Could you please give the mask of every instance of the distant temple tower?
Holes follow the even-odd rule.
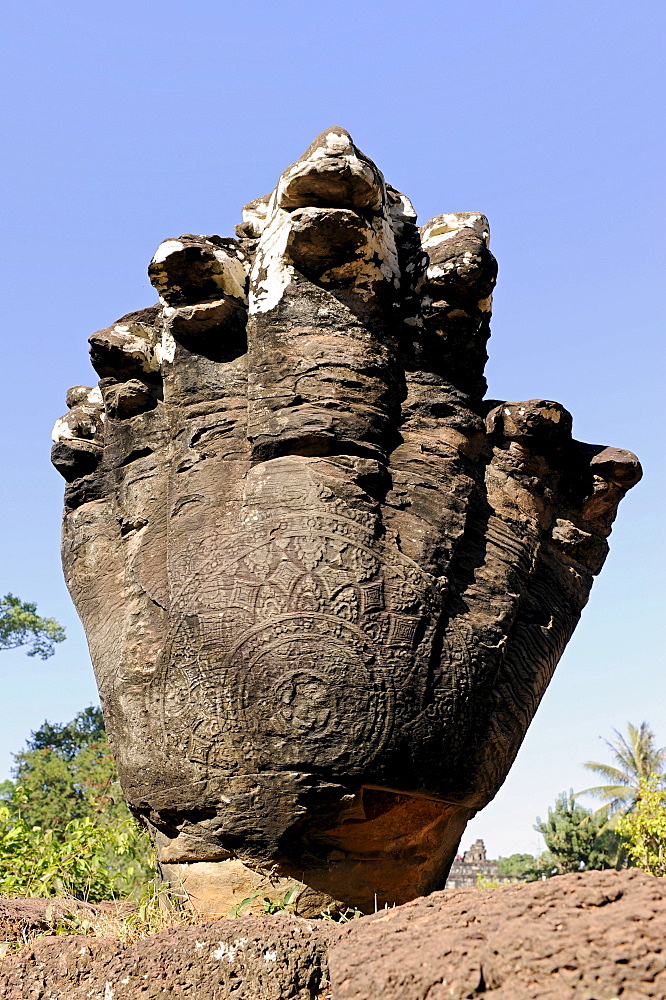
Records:
[[[488,863],[494,865],[497,863],[493,862],[487,862],[487,857],[484,842],[482,839],[478,839],[469,850],[465,852],[462,859],[465,864],[479,864]]]
[[[486,879],[491,879],[501,881],[509,881],[510,879],[500,875],[497,861],[487,859],[485,846],[483,839],[478,839],[462,856],[458,856],[453,863],[446,884],[447,889],[475,887],[479,875]]]

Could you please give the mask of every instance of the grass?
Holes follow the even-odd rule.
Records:
[[[130,945],[170,927],[185,926],[213,919],[225,919],[218,916],[200,915],[190,909],[182,896],[174,892],[156,877],[144,884],[136,897],[118,902],[114,910],[106,909],[95,911],[93,903],[88,910],[82,901],[73,897],[52,897],[46,901],[47,930],[22,929],[14,939],[0,941],[0,960],[8,955],[20,952],[42,937],[76,935],[91,938],[113,938],[125,945]],[[294,887],[279,899],[261,898],[259,892],[245,899],[229,912],[228,918],[242,917],[250,905],[260,904],[259,912],[268,914],[293,913],[293,901],[298,890]],[[329,907],[318,916],[322,920],[346,923],[363,916],[361,911],[352,907],[341,910]]]
[[[189,925],[195,921],[195,915],[185,904],[182,897],[172,892],[169,887],[155,878],[145,883],[135,900],[119,901],[115,909],[95,911],[94,906],[89,909],[82,906],[81,900],[71,897],[53,897],[46,902],[46,919],[48,926],[46,930],[22,929],[14,939],[0,941],[0,960],[9,954],[18,952],[32,945],[35,940],[49,936],[75,935],[94,938],[105,937],[115,938],[125,945],[130,945],[169,927]]]

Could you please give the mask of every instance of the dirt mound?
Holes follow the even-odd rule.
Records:
[[[251,917],[173,928],[127,947],[110,938],[46,937],[0,964],[0,995],[7,1000],[130,1000],[181,997],[191,1000],[420,1000],[459,1000],[487,995],[494,1000],[637,1000],[666,998],[666,882],[635,870],[567,875],[542,882],[483,890],[444,891],[342,926],[284,916]]]

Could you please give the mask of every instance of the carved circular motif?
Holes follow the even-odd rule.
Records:
[[[371,759],[386,741],[393,718],[393,698],[386,681],[376,667],[372,648],[363,632],[344,620],[321,614],[306,615],[296,614],[283,617],[246,635],[229,654],[228,661],[237,680],[236,710],[247,742],[253,745],[264,766],[278,763],[290,766],[328,766],[347,759],[350,763]]]
[[[211,618],[191,616],[178,627],[164,651],[159,697],[165,739],[172,752],[215,769],[233,771],[243,767],[266,769],[297,767],[307,769],[339,765],[348,770],[371,761],[388,739],[395,715],[393,689],[386,672],[377,666],[371,638],[358,627],[340,618],[328,615],[299,613],[281,616],[245,631],[230,650],[228,636],[220,633]]]
[[[307,669],[298,669],[288,673],[275,682],[271,691],[271,700],[276,709],[274,720],[276,728],[282,729],[286,735],[305,735],[310,732],[322,738],[329,728],[334,718],[334,713],[330,704],[329,686],[325,678]]]

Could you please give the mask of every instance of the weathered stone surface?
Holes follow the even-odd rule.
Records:
[[[36,941],[31,948],[0,963],[0,995],[6,1000],[155,1000],[165,997],[201,1000],[315,1000],[323,994],[327,985],[326,942],[338,933],[336,925],[320,923],[316,925],[290,916],[244,918],[168,929],[128,947],[111,938],[49,937]]]
[[[591,872],[489,890],[469,889],[446,891],[342,925],[283,916],[241,918],[170,929],[127,947],[114,940],[76,937],[48,937],[0,963],[0,995],[7,1000],[127,1000],[182,996],[194,1000],[395,1000],[456,1000],[483,995],[496,1000],[646,1000],[666,997],[666,887],[664,881],[634,870]]]
[[[561,876],[541,882],[482,890],[470,889],[441,892],[357,922],[329,951],[332,1000],[458,1000],[481,995],[497,1000],[598,1000],[660,998],[666,997],[666,886],[663,881],[635,870],[594,872]]]
[[[632,454],[575,441],[567,409],[549,400],[483,400],[491,298],[496,272],[486,217],[472,212],[439,215],[419,231],[413,208],[339,127],[326,130],[280,178],[274,192],[247,205],[237,239],[188,235],[163,242],[149,268],[161,302],[130,314],[90,339],[104,400],[80,387],[70,396],[71,414],[58,423],[53,459],[68,481],[62,548],[66,578],[87,632],[108,728],[127,801],[157,836],[161,858],[176,882],[197,884],[214,912],[239,895],[230,889],[268,879],[280,888],[297,880],[316,894],[364,908],[402,902],[442,886],[466,822],[501,786],[601,566],[618,502],[641,473]],[[218,864],[206,892],[200,880]]]

